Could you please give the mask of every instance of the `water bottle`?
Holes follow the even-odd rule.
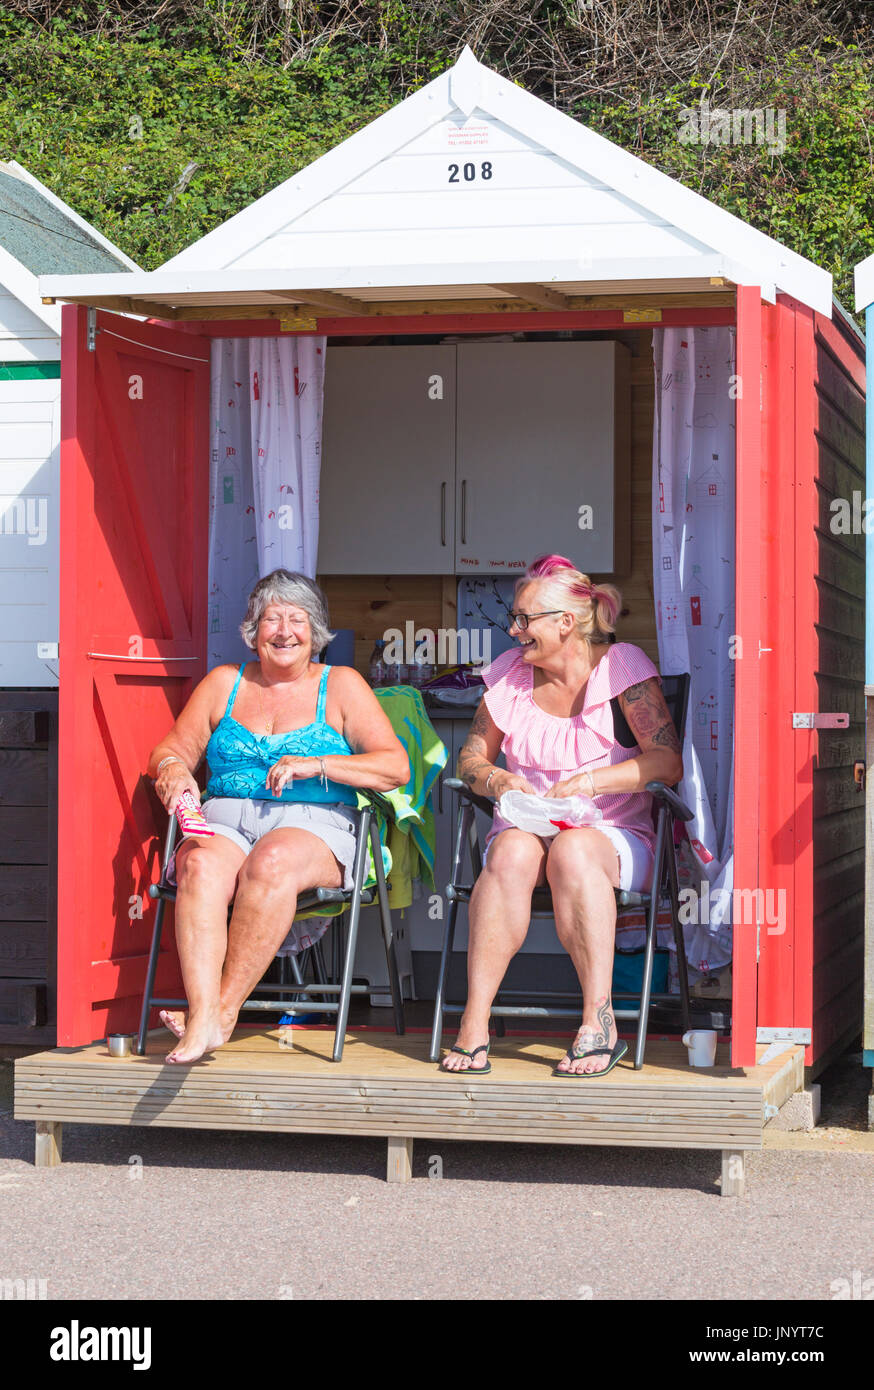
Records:
[[[386,684],[387,672],[383,656],[384,649],[386,644],[384,639],[377,639],[370,657],[368,679],[371,687],[382,686]]]

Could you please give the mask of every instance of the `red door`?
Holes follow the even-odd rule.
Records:
[[[205,669],[207,587],[209,344],[204,338],[98,311],[95,351],[88,350],[87,309],[65,305],[62,331],[60,683],[58,873],[58,1044],[80,1046],[113,1031],[133,1031],[137,1024],[154,912],[147,885],[156,879],[157,836],[163,837],[167,819],[145,774],[148,752],[167,730]],[[160,991],[182,988],[171,933],[167,932],[157,982]]]

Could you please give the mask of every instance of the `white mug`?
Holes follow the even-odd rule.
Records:
[[[717,1039],[717,1034],[715,1030],[693,1030],[683,1034],[682,1043],[687,1046],[689,1054],[689,1064],[694,1067],[712,1067],[715,1063]]]

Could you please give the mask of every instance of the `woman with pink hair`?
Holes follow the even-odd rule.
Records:
[[[628,1050],[618,1038],[611,1000],[617,888],[642,892],[650,889],[654,857],[652,797],[644,788],[653,779],[674,785],[683,775],[680,741],[663,698],[657,669],[641,649],[613,638],[622,600],[611,584],[596,585],[565,557],[550,555],[536,559],[516,585],[510,633],[520,644],[497,658],[482,673],[487,688],[458,761],[458,774],[473,792],[496,799],[514,788],[553,798],[585,793],[603,814],[597,826],[562,829],[550,840],[511,825],[497,814],[486,840],[484,866],[471,896],[469,910],[468,997],[455,1045],[440,1064],[448,1071],[488,1072],[490,1009],[510,961],[526,940],[533,888],[549,884],[558,936],[576,968],[583,994],[581,1027],[554,1075],[586,1078],[608,1072]],[[500,751],[505,755],[506,771],[494,765]]]

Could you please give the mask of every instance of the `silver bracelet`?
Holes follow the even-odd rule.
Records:
[[[171,761],[176,761],[184,764],[182,766],[188,766],[176,755],[168,755],[160,761],[156,769],[155,777],[152,780],[156,780],[163,766]]]
[[[597,794],[595,788],[592,772],[587,769],[584,771],[584,775],[588,776],[590,783],[592,800]]]
[[[324,758],[317,755],[321,771],[321,779],[323,787],[327,790],[328,781],[324,763]]]
[[[488,793],[489,787],[491,780],[496,774],[500,770],[494,767],[487,778],[485,785],[485,792]]]

